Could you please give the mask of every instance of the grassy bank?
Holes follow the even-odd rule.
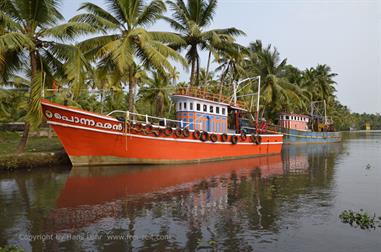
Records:
[[[39,167],[52,166],[56,165],[71,164],[58,138],[54,136],[50,138],[46,136],[31,136],[28,141],[25,152],[21,154],[15,154],[16,147],[21,137],[19,133],[15,132],[0,132],[0,170],[9,170],[27,168],[27,169]]]

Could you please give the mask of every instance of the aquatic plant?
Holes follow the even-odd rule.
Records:
[[[344,210],[339,216],[339,217],[343,223],[347,223],[355,227],[359,227],[362,229],[375,229],[378,221],[375,215],[371,216],[367,213],[361,209],[359,210],[361,211],[357,212],[350,210]],[[380,221],[381,217],[378,217]]]

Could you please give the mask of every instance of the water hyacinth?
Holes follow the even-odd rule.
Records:
[[[378,220],[381,220],[381,216],[380,218],[379,216],[377,221],[376,218],[375,213],[372,218],[369,214],[360,209],[360,210],[361,211],[357,212],[350,210],[344,210],[339,216],[339,217],[343,223],[347,223],[354,227],[359,227],[362,229],[375,229],[377,224]]]

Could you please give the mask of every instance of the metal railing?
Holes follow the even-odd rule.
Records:
[[[234,106],[234,104],[231,98],[229,97],[218,94],[208,92],[202,89],[191,87],[193,88],[180,88],[176,89],[175,94],[176,95],[185,95],[203,99],[210,100],[215,102],[219,102],[228,104],[232,106]],[[237,101],[237,107],[246,108],[248,108],[248,104],[246,102],[242,101]]]
[[[139,122],[145,124],[149,124],[166,127],[168,126],[172,127],[176,127],[180,126],[182,128],[186,128],[192,125],[199,125],[201,130],[202,128],[202,123],[189,122],[185,122],[181,120],[175,120],[166,118],[151,116],[144,114],[135,113],[127,111],[119,110],[114,110],[107,114],[107,116],[110,116],[117,113],[120,113],[124,115],[124,119],[128,121],[133,121],[131,122],[135,123]]]

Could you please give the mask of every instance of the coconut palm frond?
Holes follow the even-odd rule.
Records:
[[[154,0],[149,4],[145,6],[144,7],[141,12],[136,22],[137,25],[143,26],[150,25],[154,24],[157,20],[161,18],[161,14],[166,11],[166,7],[163,1],[159,0]]]
[[[17,32],[10,32],[4,34],[0,36],[0,48],[3,50],[21,50],[25,48],[33,48],[34,44],[31,39],[27,36],[21,33]]]
[[[84,35],[100,31],[93,26],[89,24],[85,23],[69,22],[59,25],[43,30],[41,33],[42,36],[52,37],[57,38],[63,40],[73,39],[81,35]]]

